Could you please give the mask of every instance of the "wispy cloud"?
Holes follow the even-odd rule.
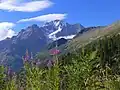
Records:
[[[17,22],[18,23],[23,22],[36,21],[44,22],[56,20],[61,20],[65,19],[67,14],[46,14],[48,15],[44,15],[36,17],[26,19],[22,19]],[[15,35],[16,35],[16,33],[13,29],[13,27],[17,24],[15,24],[11,22],[1,22],[0,25],[0,40],[3,40],[8,37],[10,38]]]
[[[67,14],[46,14],[48,15],[44,15],[31,18],[23,19],[20,20],[16,23],[24,22],[35,21],[46,22],[56,20],[62,20],[66,18]]]
[[[6,22],[1,22],[0,25],[0,40],[2,40],[8,37],[10,38],[16,34],[15,31],[12,30],[12,28],[16,25],[14,23]]]
[[[28,2],[19,2],[22,0],[18,1],[20,0],[1,0],[0,5],[0,9],[2,10],[15,11],[27,12],[31,12],[40,11],[53,5],[53,3],[51,1],[47,0],[34,1]]]

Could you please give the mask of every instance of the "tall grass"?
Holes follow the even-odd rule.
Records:
[[[54,64],[51,66],[42,68],[30,61],[29,61],[26,59],[24,63],[24,66],[19,73],[13,74],[11,75],[13,76],[9,76],[5,67],[1,66],[0,69],[0,90],[120,90],[120,84],[119,63],[119,49],[120,51],[119,44],[118,40],[115,35],[114,37],[105,39],[96,43],[86,46],[88,48],[81,48],[79,52],[68,54],[70,55],[63,56],[63,58],[59,58],[55,55],[53,55]],[[94,45],[99,45],[96,47],[92,46]],[[112,64],[115,63],[116,65]],[[115,39],[116,41],[116,42],[114,41]],[[117,71],[118,69],[118,73]]]
[[[105,66],[107,67],[104,69],[100,67],[99,66],[97,63],[95,67],[95,61],[99,59],[100,58],[96,57],[97,51],[95,51],[88,54],[81,53],[83,54],[79,55],[76,55],[72,58],[71,59],[72,63],[61,66],[60,67],[60,63],[56,63],[50,68],[40,68],[37,66],[32,66],[31,68],[31,64],[28,62],[27,61],[24,65],[24,70],[20,72],[24,72],[24,76],[18,78],[19,75],[21,75],[20,73],[13,76],[12,78],[7,81],[4,80],[8,77],[7,76],[4,72],[4,67],[0,67],[0,88],[1,86],[0,90],[120,90],[120,76],[118,75],[112,75],[112,73],[109,67]],[[24,78],[24,81],[21,80],[21,78]],[[23,83],[24,85],[20,84]]]

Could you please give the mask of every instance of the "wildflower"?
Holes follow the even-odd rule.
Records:
[[[31,55],[30,59],[33,60],[33,53],[31,51]]]
[[[25,56],[22,57],[24,62],[26,62],[30,59],[29,54],[27,49],[26,52]]]
[[[25,56],[25,60],[29,60],[30,59],[29,54],[27,49]]]
[[[50,69],[53,65],[53,61],[52,60],[48,60],[47,63],[47,67]]]
[[[36,64],[38,66],[42,63],[39,61],[37,61]]]
[[[11,75],[12,71],[12,70],[9,66],[8,69],[7,74],[10,75]]]
[[[12,80],[13,74],[13,72],[11,68],[9,66],[7,70],[7,74],[10,80],[11,78]]]
[[[36,65],[36,61],[34,60],[32,61],[31,62],[32,67]]]
[[[60,50],[56,49],[52,49],[51,51],[50,49],[50,54],[52,55],[56,55],[60,53]]]

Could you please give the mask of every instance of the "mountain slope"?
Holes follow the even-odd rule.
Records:
[[[66,47],[68,51],[78,50],[76,49],[80,48],[85,45],[93,41],[103,37],[106,36],[107,36],[120,33],[120,22],[118,22],[120,21],[116,22],[112,24],[105,27],[96,27],[92,28],[94,27],[90,28],[92,27],[88,28],[84,28],[89,30],[86,30],[88,31],[83,33],[85,34],[78,33],[78,35],[75,35],[77,36],[73,39],[68,43],[67,43]]]
[[[14,65],[20,67],[22,64],[22,57],[28,48],[29,54],[31,51],[34,55],[35,54],[41,50],[43,48],[44,48],[47,43],[47,39],[43,31],[36,25],[32,25],[25,29],[23,29],[19,32],[17,36],[15,36],[10,39],[6,39],[2,41],[0,41],[0,64],[9,65],[11,65],[16,64]]]

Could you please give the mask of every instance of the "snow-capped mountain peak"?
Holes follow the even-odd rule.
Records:
[[[78,32],[79,31],[84,28],[82,25],[78,24],[74,24],[72,25],[61,20],[53,20],[55,21],[48,22],[43,25],[44,31],[48,37],[49,39],[56,40],[57,38],[71,36],[72,35],[76,35]]]
[[[60,23],[60,21],[55,21],[54,24],[57,28],[58,27]]]
[[[48,37],[52,39],[56,40],[57,36],[56,38],[56,34],[59,32],[61,32],[62,28],[61,27],[57,27],[59,28],[55,31],[51,33],[50,33]]]

